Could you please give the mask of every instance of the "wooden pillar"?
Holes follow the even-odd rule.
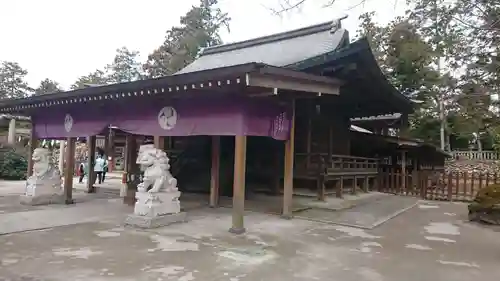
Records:
[[[66,147],[65,141],[60,141],[59,144],[59,155],[58,164],[60,173],[62,176],[64,172],[64,168],[65,150],[65,145]]]
[[[109,128],[106,132],[106,134],[104,136],[104,147],[102,147],[104,154],[106,154],[106,156],[110,156],[108,155],[109,151]]]
[[[292,102],[292,109],[291,120],[290,135],[289,139],[285,143],[285,148],[284,171],[284,179],[283,200],[282,217],[288,219],[292,219],[293,190],[294,168],[294,159],[295,119],[295,99]]]
[[[7,139],[8,144],[15,144],[16,140],[16,121],[13,117],[11,120],[10,118],[8,133],[8,141]]]
[[[218,206],[219,196],[220,174],[220,136],[212,136],[211,151],[211,171],[210,194],[210,207],[214,208]]]
[[[27,173],[28,177],[32,175],[33,173],[33,162],[32,157],[34,149],[38,147],[39,143],[39,141],[35,134],[34,127],[33,123],[32,126],[30,134],[30,148],[28,154],[28,169]]]
[[[127,187],[126,194],[124,197],[123,202],[128,205],[135,205],[135,194],[137,189],[137,185],[139,182],[138,175],[139,177],[139,171],[138,167],[136,163],[137,155],[137,141],[134,135],[126,135],[126,154],[127,162],[126,169],[127,167],[126,183]]]
[[[327,128],[328,126],[328,161],[331,161],[333,153],[334,145],[333,143],[334,139],[334,130],[333,126],[329,121]]]
[[[406,192],[407,190],[407,175],[406,166],[407,162],[406,155],[406,151],[401,151],[401,184],[402,192]]]
[[[115,153],[114,149],[115,145],[115,140],[114,135],[115,133],[113,129],[109,128],[108,135],[106,139],[107,141],[105,145],[105,152],[108,162],[108,172],[112,172],[114,170],[115,166]]]
[[[125,139],[124,157],[124,168],[123,170],[125,174],[126,174],[128,170],[129,160],[130,157],[128,152],[130,144],[127,142],[128,138],[128,134]]]
[[[96,175],[94,171],[94,165],[95,161],[94,159],[96,151],[96,136],[91,136],[87,138],[88,153],[88,157],[86,165],[87,165],[87,192],[89,193],[93,193],[96,191],[94,186]]]
[[[247,137],[245,136],[235,136],[235,146],[234,169],[233,192],[232,226],[228,231],[235,234],[240,234],[245,232],[244,223],[244,214],[245,192],[246,159]]]
[[[320,166],[321,164],[319,171],[320,175],[317,181],[317,197],[319,201],[325,201],[326,197],[325,182],[325,176],[323,171],[331,164],[333,152],[333,142],[334,136],[333,138],[334,129],[331,123],[328,123],[327,127],[328,135],[328,153],[327,157],[324,161],[320,161]],[[339,186],[338,189],[340,189]]]
[[[313,112],[312,108],[313,104],[309,102],[307,110],[307,123],[306,144],[306,170],[308,170],[310,166],[311,162],[311,158],[312,140],[312,118]]]
[[[154,144],[155,148],[163,150],[165,150],[165,137],[159,136],[154,136]]]
[[[74,169],[75,163],[75,146],[76,138],[67,138],[66,143],[67,141],[67,150],[65,155],[66,157],[66,167],[64,171],[64,188],[65,204],[72,204],[73,202],[72,196],[73,186]]]

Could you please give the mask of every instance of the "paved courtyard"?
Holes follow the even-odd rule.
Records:
[[[140,230],[122,227],[123,219],[133,209],[120,203],[119,199],[98,198],[71,206],[55,206],[33,209],[16,209],[14,200],[5,200],[14,196],[4,194],[4,212],[0,214],[0,280],[157,280],[205,281],[218,280],[238,281],[257,280],[343,280],[347,281],[454,280],[498,280],[500,273],[500,230],[466,222],[466,205],[459,203],[420,202],[414,207],[372,230],[366,230],[299,219],[283,220],[277,216],[248,212],[246,218],[247,234],[233,235],[227,231],[231,223],[230,209],[224,208],[215,209],[201,208],[189,211],[189,222],[152,230]]]

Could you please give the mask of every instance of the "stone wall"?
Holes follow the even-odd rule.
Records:
[[[488,173],[492,174],[496,173],[500,173],[500,160],[451,160],[446,162],[445,168],[447,172],[465,172],[484,173],[484,174]]]

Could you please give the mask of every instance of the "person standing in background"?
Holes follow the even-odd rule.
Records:
[[[95,161],[94,170],[94,171],[97,175],[98,183],[101,184],[102,184],[102,177],[104,169],[105,163],[105,159],[103,159],[101,155],[98,155]]]
[[[108,159],[106,155],[104,155],[106,154],[102,155],[102,157],[104,160],[104,166],[102,176],[102,182],[106,181],[105,180],[106,174],[108,171]]]
[[[103,148],[98,148],[97,151],[98,157],[102,158],[104,160],[104,164],[103,169],[101,175],[102,175],[101,182],[101,183],[104,182],[106,175],[106,174],[108,170],[108,162],[107,157]]]
[[[85,170],[86,170],[85,168],[85,164],[83,161],[81,164],[80,162],[79,169],[79,183],[83,183],[83,179],[84,179],[86,173]]]

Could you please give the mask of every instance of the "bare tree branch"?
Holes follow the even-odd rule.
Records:
[[[302,6],[307,2],[313,0],[280,0],[279,3],[279,9],[267,8],[269,9],[276,15],[281,15],[290,11],[298,9]],[[370,0],[361,0],[360,2],[349,7],[345,9],[345,11],[349,11],[368,2]],[[337,0],[327,0],[325,4],[322,5],[323,8],[329,7],[331,6],[337,2]],[[395,0],[393,5],[396,5],[397,0]]]

